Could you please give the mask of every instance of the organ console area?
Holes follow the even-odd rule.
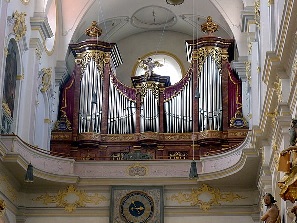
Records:
[[[247,122],[242,115],[241,81],[235,72],[231,69],[230,60],[233,56],[232,49],[234,45],[233,40],[216,37],[212,35],[193,40],[186,41],[187,56],[191,66],[183,77],[178,83],[171,85],[169,74],[158,75],[153,72],[146,78],[145,75],[132,77],[132,86],[126,86],[117,77],[115,72],[121,61],[116,44],[98,41],[94,35],[87,40],[68,45],[75,58],[75,68],[69,78],[62,87],[60,100],[58,120],[52,132],[51,143],[51,152],[56,153],[79,160],[134,160],[151,159],[155,160],[176,159],[199,159],[205,156],[210,156],[226,152],[234,149],[240,145],[246,137],[248,130]]]

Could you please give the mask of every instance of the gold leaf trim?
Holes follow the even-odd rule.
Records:
[[[202,184],[200,188],[194,189],[193,188],[191,193],[178,192],[180,193],[173,195],[167,199],[169,200],[176,201],[180,204],[186,202],[191,202],[190,205],[193,206],[199,206],[200,209],[204,211],[208,211],[211,207],[212,206],[217,205],[221,205],[221,202],[228,202],[230,203],[235,201],[236,200],[243,199],[247,198],[231,192],[222,193],[218,188],[214,188],[209,186],[205,184]],[[205,199],[200,199],[200,195],[208,195],[209,197],[210,198],[206,201]]]
[[[45,195],[42,195],[32,200],[37,201],[42,201],[46,206],[50,203],[56,203],[56,206],[61,207],[62,207],[68,212],[72,212],[76,210],[76,208],[81,207],[85,207],[87,203],[98,205],[100,202],[107,201],[108,199],[102,195],[97,194],[97,193],[93,195],[88,195],[85,191],[81,190],[79,190],[72,185],[69,185],[65,190],[59,191],[57,195],[50,195],[46,193]]]

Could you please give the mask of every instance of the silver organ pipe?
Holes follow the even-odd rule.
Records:
[[[171,86],[176,90],[173,90],[174,94],[169,98],[165,99],[164,106],[165,117],[166,127],[165,132],[170,133],[177,133],[192,132],[192,118],[193,98],[193,94],[192,79],[190,74],[186,79],[181,81],[175,86]]]
[[[140,120],[141,121],[140,130],[141,132],[150,131],[155,132],[159,132],[159,111],[158,98],[156,97],[160,96],[155,94],[153,89],[149,88],[147,88],[145,95],[143,95],[141,107]]]
[[[79,133],[88,132],[95,132],[100,133],[101,118],[102,100],[102,88],[103,84],[100,72],[97,68],[95,61],[91,60],[89,63],[82,76],[81,85],[80,97],[79,108]]]
[[[108,121],[108,134],[130,134],[135,132],[136,109],[136,102],[130,98],[123,92],[118,88],[122,86],[117,86],[118,81],[112,73],[110,80],[109,89],[109,98]]]
[[[217,66],[216,62],[212,58],[211,56],[208,56],[202,68],[198,81],[198,91],[200,92],[199,105],[200,118],[199,123],[199,131],[212,130],[222,130],[222,87],[221,89],[222,82],[220,70]]]

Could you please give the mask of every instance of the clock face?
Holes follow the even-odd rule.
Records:
[[[153,217],[154,211],[154,203],[153,199],[149,195],[142,191],[134,191],[125,195],[122,199],[120,203],[120,215],[123,220],[127,223],[147,223]]]

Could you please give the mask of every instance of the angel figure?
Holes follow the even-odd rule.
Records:
[[[144,60],[139,58],[138,60],[139,62],[139,67],[147,71],[145,73],[144,75],[146,80],[148,80],[151,76],[153,73],[153,69],[156,67],[160,67],[164,65],[162,64],[157,61],[152,61],[154,60],[150,57],[148,57],[148,58]]]

